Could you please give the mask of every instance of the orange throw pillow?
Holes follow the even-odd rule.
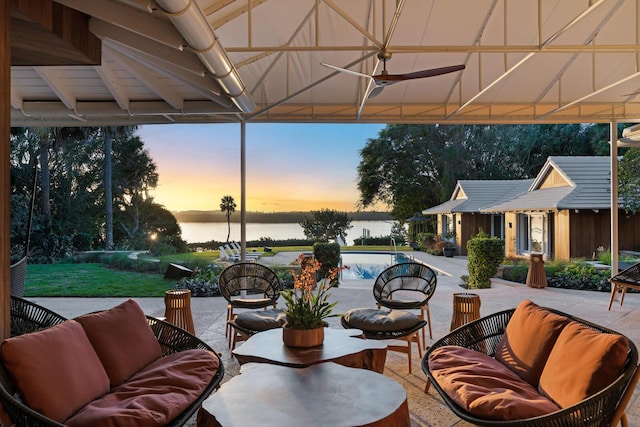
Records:
[[[93,400],[109,392],[109,379],[81,325],[73,320],[69,320],[60,324],[41,331],[6,339],[0,348],[4,365],[12,378],[18,391],[29,407],[56,421],[61,422]]]
[[[625,337],[617,334],[602,333],[572,321],[561,333],[549,357],[540,379],[539,391],[564,408],[571,406],[607,387],[621,374],[627,357],[629,347]]]
[[[504,334],[496,350],[495,358],[514,372],[534,387],[538,386],[539,379],[551,351],[561,331],[569,321],[569,319],[551,312],[526,299],[518,305],[507,326]]]
[[[108,310],[81,316],[76,319],[83,327],[107,373],[112,387],[120,385],[134,374],[163,355],[161,348],[152,331],[140,306],[134,300],[130,299],[121,304]]]

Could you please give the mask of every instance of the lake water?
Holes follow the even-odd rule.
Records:
[[[297,223],[246,223],[246,241],[258,240],[263,237],[276,240],[295,239],[305,239],[302,227]],[[222,242],[227,240],[228,223],[199,223],[185,222],[179,224],[182,231],[182,238],[188,243],[200,243],[214,240]],[[354,239],[362,237],[367,229],[370,237],[390,236],[393,221],[351,221],[352,228],[347,233],[346,242],[349,246],[354,244]],[[231,223],[229,241],[240,241],[240,223]]]

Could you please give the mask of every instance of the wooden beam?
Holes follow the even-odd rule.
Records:
[[[10,7],[9,2],[1,1],[0,6],[0,201],[0,328],[0,340],[10,336],[10,158],[10,108],[11,90],[10,86],[11,76],[10,13]]]
[[[99,65],[101,61],[101,41],[89,31],[89,16],[50,0],[11,0],[11,65],[28,65],[32,66],[47,65]]]

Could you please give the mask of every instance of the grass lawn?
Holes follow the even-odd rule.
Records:
[[[162,274],[151,274],[123,271],[111,269],[103,264],[95,263],[67,264],[58,264],[28,265],[25,286],[25,297],[52,297],[56,296],[65,297],[163,297],[166,290],[172,289],[176,281],[163,278]]]
[[[163,297],[166,290],[172,290],[177,280],[164,279],[163,274],[155,273],[143,273],[126,271],[109,268],[106,264],[98,263],[60,263],[56,264],[28,264],[25,286],[25,297]],[[175,262],[193,268],[198,266],[202,267],[217,260],[219,255],[219,251],[206,251],[172,255],[161,257],[161,263]],[[279,252],[312,252],[312,247],[308,246],[300,247],[283,247],[273,248],[273,252],[264,252],[263,257],[272,256]],[[355,247],[342,247],[343,251],[357,250],[375,251],[384,250],[388,251],[395,249],[388,246],[357,246]],[[398,250],[406,250],[410,248],[399,246]]]

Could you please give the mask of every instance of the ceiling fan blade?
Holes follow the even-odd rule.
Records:
[[[336,71],[345,73],[360,77],[371,78],[372,78],[370,75],[351,70],[339,67],[330,64],[324,63],[320,64],[324,66],[332,69]]]
[[[414,72],[410,73],[402,74],[381,74],[372,77],[377,81],[393,81],[393,82],[406,80],[423,78],[436,76],[456,72],[465,69],[465,65],[457,65],[431,69]]]

